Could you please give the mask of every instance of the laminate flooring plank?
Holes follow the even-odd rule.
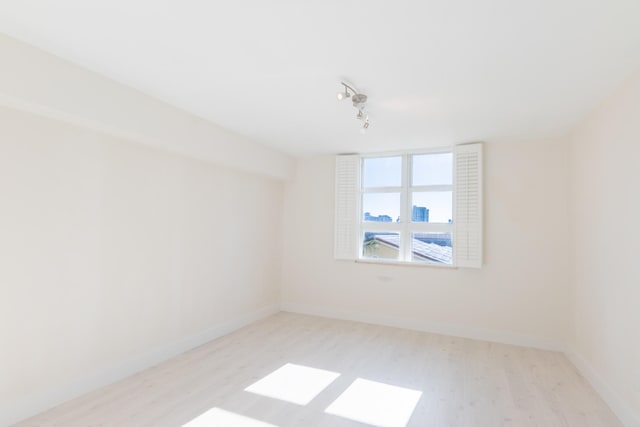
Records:
[[[479,427],[496,426],[519,427],[619,427],[621,423],[570,362],[560,353],[355,322],[281,312],[110,385],[77,398],[20,423],[15,427],[180,427],[214,407],[280,427],[301,426],[361,427],[369,425],[350,418],[327,413],[327,408],[357,381],[369,381],[421,392],[420,397],[406,425],[418,427]],[[250,392],[244,389],[287,364],[292,364],[334,372],[340,374],[307,404],[298,404]]]

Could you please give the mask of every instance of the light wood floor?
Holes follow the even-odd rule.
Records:
[[[279,313],[124,380],[69,402],[19,424],[19,426],[181,426],[212,408],[217,408],[277,426],[364,426],[368,425],[323,412],[358,378],[421,391],[421,396],[409,421],[409,426],[604,426],[609,427],[621,425],[612,412],[566,358],[560,353],[351,322],[285,313]],[[306,405],[299,405],[244,391],[248,386],[288,363],[336,372],[341,375]]]

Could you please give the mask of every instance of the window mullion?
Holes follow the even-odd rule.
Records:
[[[402,156],[402,192],[401,196],[402,222],[401,245],[402,252],[401,259],[404,261],[411,261],[411,241],[410,230],[411,216],[410,218],[411,211],[409,207],[411,203],[411,196],[409,190],[411,175],[410,155],[406,154]]]
[[[397,193],[402,191],[402,187],[373,187],[371,188],[362,188],[361,191],[363,193]]]
[[[411,190],[417,192],[428,192],[449,191],[453,191],[453,185],[423,185],[421,186],[413,186],[412,185]]]

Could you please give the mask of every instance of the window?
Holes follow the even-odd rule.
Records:
[[[360,190],[361,198],[360,238],[362,249],[359,256],[365,259],[378,259],[452,265],[452,238],[453,204],[452,197],[453,183],[452,179],[453,157],[451,152],[409,154],[361,158],[362,177]]]
[[[479,267],[481,263],[481,144],[461,145],[449,151],[416,152],[396,154],[356,155],[338,156],[336,166],[336,259],[364,259],[397,262],[456,266]]]

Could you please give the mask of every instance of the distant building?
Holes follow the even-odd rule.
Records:
[[[447,246],[452,247],[451,233],[441,232],[436,232],[428,233],[422,232],[420,233],[413,233],[413,238],[424,243],[436,244],[440,246]]]
[[[364,221],[383,222],[392,222],[392,218],[390,216],[386,215],[372,216],[369,212],[365,212],[364,215]]]
[[[418,206],[414,205],[412,209],[412,221],[415,222],[429,222],[429,211],[430,210],[425,207]]]
[[[423,239],[412,238],[411,246],[412,254],[412,261],[420,261],[430,263],[452,265],[452,256],[451,236],[440,236],[439,240],[434,237],[430,242],[426,242],[429,236],[423,235]],[[366,233],[363,243],[363,256],[367,258],[390,259],[398,259],[399,255],[400,236],[396,233]]]

